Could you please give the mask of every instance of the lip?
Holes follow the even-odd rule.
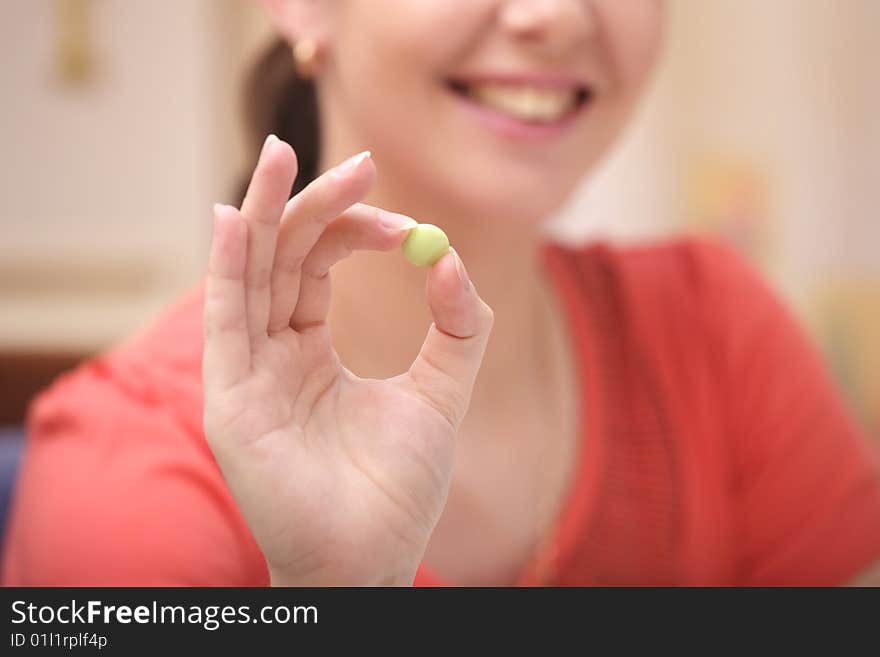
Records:
[[[530,142],[540,142],[560,137],[570,130],[579,120],[591,105],[595,96],[595,89],[589,82],[571,75],[560,73],[496,73],[457,75],[448,79],[445,86],[449,94],[459,101],[462,107],[498,135],[507,139]],[[483,104],[466,95],[455,90],[456,84],[496,84],[516,86],[520,85],[553,90],[563,90],[577,88],[585,90],[588,94],[586,99],[556,121],[550,122],[528,122]]]

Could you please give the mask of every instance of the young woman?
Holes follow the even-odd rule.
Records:
[[[623,130],[654,63],[661,39],[663,2],[652,0],[264,0],[299,69],[274,106],[274,136],[266,140],[241,208],[217,206],[207,280],[140,336],[61,379],[35,403],[3,569],[8,584],[248,585],[401,584],[623,584],[746,585],[876,583],[880,544],[880,470],[809,343],[765,286],[731,252],[708,243],[685,240],[638,248],[568,247],[544,240],[539,229]],[[444,227],[454,248],[423,275],[395,252],[414,219]]]

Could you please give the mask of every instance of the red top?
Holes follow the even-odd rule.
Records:
[[[728,249],[698,241],[680,241],[657,246],[620,249],[599,245],[575,249],[546,245],[545,262],[565,307],[578,363],[585,415],[578,473],[553,531],[521,576],[520,584],[599,585],[751,585],[844,583],[880,558],[880,462],[847,413],[814,349],[766,286]],[[202,293],[200,286],[172,307],[157,323],[125,344],[67,374],[37,398],[28,420],[28,441],[3,561],[5,585],[267,585],[266,566],[224,483],[202,433],[201,343]],[[442,584],[422,567],[416,584]]]

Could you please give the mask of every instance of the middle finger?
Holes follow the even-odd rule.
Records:
[[[278,232],[278,224],[297,172],[296,157],[291,147],[271,134],[266,140],[242,205],[241,214],[246,220],[248,233],[245,278],[248,333],[252,342],[266,336],[270,303],[270,280]]]

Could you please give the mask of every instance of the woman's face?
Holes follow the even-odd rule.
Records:
[[[372,149],[382,178],[388,178],[432,201],[442,201],[469,216],[485,216],[507,221],[536,222],[556,210],[621,132],[651,69],[659,47],[664,0],[293,0],[310,3],[314,17],[303,29],[316,31],[298,36],[317,39],[323,50],[317,78],[325,127],[361,147]],[[288,26],[288,34],[296,34],[296,26]]]

